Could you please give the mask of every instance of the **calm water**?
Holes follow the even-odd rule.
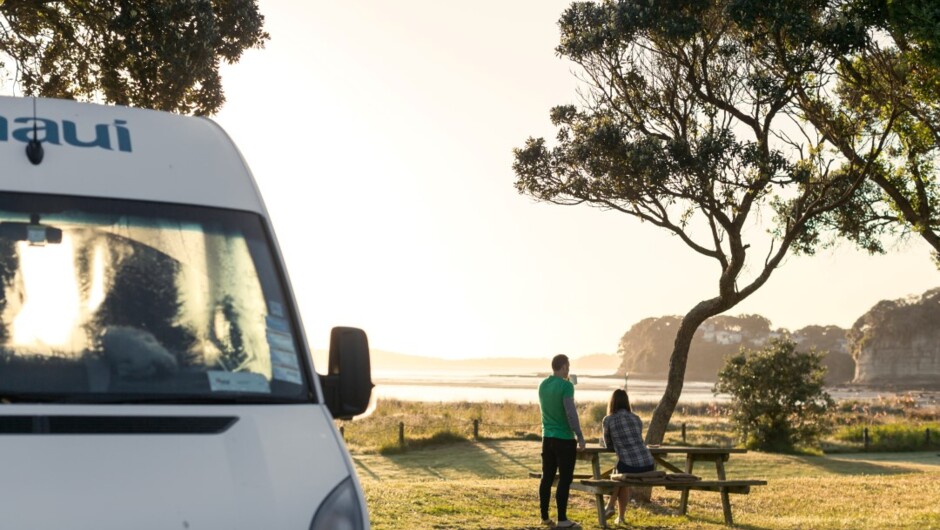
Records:
[[[428,373],[377,371],[373,376],[376,387],[372,395],[379,399],[396,399],[409,401],[450,402],[464,401],[486,402],[537,403],[537,386],[546,375],[494,375],[482,373]],[[612,391],[624,385],[625,379],[606,377],[602,374],[578,373],[575,397],[579,402],[607,402]],[[665,380],[640,380],[631,378],[626,382],[631,401],[638,402],[658,402],[665,389]],[[714,395],[711,391],[713,382],[685,382],[679,403],[687,404],[707,402],[725,402],[730,399],[724,394]],[[876,398],[887,393],[839,389],[829,389],[833,399],[863,399]]]
[[[413,401],[452,402],[458,401],[489,402],[538,403],[537,386],[547,374],[515,375],[494,375],[483,373],[434,373],[378,372],[373,375],[376,385],[374,392],[376,398]],[[606,402],[614,389],[623,387],[625,379],[608,377],[603,374],[577,373],[576,400],[584,402]],[[665,381],[631,380],[626,384],[632,401],[659,401],[665,388]],[[726,401],[728,397],[723,395],[715,396],[711,393],[712,383],[686,382],[680,402],[684,403]]]

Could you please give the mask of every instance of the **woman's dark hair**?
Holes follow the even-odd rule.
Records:
[[[624,410],[631,411],[631,409],[628,396],[625,390],[621,389],[615,389],[609,401],[607,413],[610,415],[620,410]]]

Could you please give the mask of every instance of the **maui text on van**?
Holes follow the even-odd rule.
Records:
[[[333,417],[349,418],[366,410],[372,388],[366,334],[355,328],[334,328],[327,376],[315,372],[266,210],[248,168],[227,135],[211,120],[145,110],[44,99],[0,98],[0,373],[0,528],[17,530],[242,529],[344,530],[370,527],[361,487]]]

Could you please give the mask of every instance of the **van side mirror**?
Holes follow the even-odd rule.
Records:
[[[364,412],[368,407],[373,386],[371,379],[371,372],[368,342],[365,332],[361,329],[346,327],[334,327],[331,332],[328,373],[320,376],[321,384],[327,406],[335,419],[349,419]]]

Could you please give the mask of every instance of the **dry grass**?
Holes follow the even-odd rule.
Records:
[[[541,423],[538,405],[507,403],[428,403],[393,400],[382,400],[370,416],[352,421],[339,421],[350,450],[355,454],[400,452],[399,433],[400,424],[404,424],[405,449],[426,446],[429,440],[446,432],[448,437],[461,437],[472,441],[475,421],[480,440],[524,439],[539,440],[541,435]],[[699,406],[692,408],[681,407],[674,415],[664,442],[668,444],[682,444],[681,425],[686,424],[686,443],[693,445],[733,445],[734,431],[726,409],[713,406]],[[579,414],[586,439],[596,442],[601,435],[601,421],[606,411],[606,405],[598,403],[579,403]],[[637,403],[633,409],[648,423],[654,404]]]
[[[889,453],[824,456],[775,455],[751,452],[744,455],[734,455],[728,463],[728,478],[765,478],[769,486],[754,488],[748,496],[731,496],[736,527],[758,529],[940,529],[940,458],[934,453]],[[442,445],[396,455],[361,454],[354,457],[368,500],[373,527],[379,530],[414,529],[521,529],[538,528],[536,480],[526,478],[529,471],[539,470],[539,443],[531,441],[503,440]],[[627,520],[631,528],[724,529],[718,493],[692,491],[688,516],[678,516],[678,493],[655,489],[653,504],[630,509]],[[588,528],[598,528],[592,497],[572,491],[569,514]],[[706,477],[714,473],[705,466],[694,471]]]
[[[467,403],[422,403],[383,401],[372,416],[353,422],[341,422],[367,496],[373,527],[378,530],[419,529],[538,529],[537,482],[526,475],[539,469],[540,416],[536,405]],[[729,478],[764,478],[770,485],[754,488],[749,496],[731,496],[736,527],[755,529],[940,529],[940,456],[937,451],[893,453],[862,453],[852,434],[862,425],[893,430],[915,431],[937,422],[938,410],[919,408],[904,400],[841,404],[836,416],[837,430],[825,446],[851,452],[826,455],[783,455],[752,452],[733,456],[727,466]],[[688,516],[678,516],[678,493],[655,489],[653,504],[636,507],[627,514],[630,529],[725,529],[718,493],[692,492]],[[681,444],[681,424],[686,424],[686,443],[693,445],[734,445],[735,435],[726,407],[705,405],[676,410],[665,443]],[[569,514],[588,528],[598,528],[592,496],[572,491]],[[582,402],[579,410],[588,440],[597,440],[604,405]],[[634,408],[647,423],[653,405],[638,403]],[[714,477],[714,469],[702,464],[694,471],[705,478]],[[398,423],[405,423],[406,447],[398,444]],[[602,466],[612,467],[614,455],[603,455]],[[473,419],[479,421],[479,440],[473,440]],[[589,472],[585,466],[575,472]]]
[[[542,433],[538,405],[507,403],[429,403],[385,400],[380,402],[372,415],[355,421],[337,422],[343,429],[347,444],[354,454],[401,452],[438,443],[448,443],[458,440],[539,440]],[[822,448],[829,452],[854,452],[863,449],[861,431],[868,426],[871,437],[870,450],[891,451],[940,449],[940,407],[919,407],[911,401],[895,398],[863,402],[842,402],[833,414],[835,431],[823,441]],[[691,406],[680,406],[672,417],[663,443],[670,445],[733,446],[739,441],[727,405],[704,404]],[[579,403],[579,413],[586,439],[596,442],[601,435],[601,420],[605,413],[605,405],[600,403]],[[634,409],[647,425],[654,407],[652,403],[635,403]],[[401,446],[399,436],[400,424],[404,424],[405,447]],[[926,428],[932,431],[931,445],[924,444]],[[474,438],[474,420],[477,424],[478,438]],[[682,437],[682,425],[686,427],[686,437]]]

